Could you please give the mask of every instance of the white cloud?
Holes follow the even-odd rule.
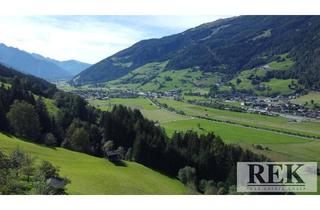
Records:
[[[215,16],[118,16],[9,16],[2,16],[0,19],[0,26],[1,30],[0,37],[0,42],[31,52],[38,53],[45,56],[60,60],[75,59],[91,63],[94,63],[115,53],[143,39],[163,36],[182,31],[188,28],[193,27],[205,22],[212,21],[219,18]]]

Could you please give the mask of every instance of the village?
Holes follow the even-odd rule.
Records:
[[[195,95],[204,99],[199,100],[195,99],[186,101],[189,103],[220,109],[241,112],[253,113],[258,114],[272,116],[283,116],[293,121],[316,120],[320,120],[320,107],[314,106],[316,107],[311,108],[307,106],[293,103],[291,101],[299,96],[298,94],[289,96],[263,97],[249,95],[243,93],[223,94],[213,95],[215,96],[202,95],[198,93],[194,93],[190,95]],[[152,92],[151,91],[145,92],[139,90],[119,89],[115,88],[111,89],[103,88],[88,88],[84,89],[79,89],[71,91],[73,93],[87,99],[107,100],[111,98],[133,98],[144,97],[152,99],[157,98],[166,98],[179,101],[183,100],[183,92],[179,89],[174,89],[170,91]],[[238,106],[232,105],[234,103],[240,104]],[[184,94],[190,94],[189,92]]]

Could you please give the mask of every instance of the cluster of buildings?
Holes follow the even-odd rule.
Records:
[[[294,96],[287,97],[283,96],[279,96],[274,98],[263,98],[263,99],[256,97],[251,97],[253,96],[246,98],[241,103],[241,105],[248,108],[248,112],[250,112],[274,116],[275,115],[284,114],[298,116],[308,118],[320,119],[320,110],[312,109],[308,107],[290,102],[290,101]]]
[[[102,89],[80,89],[71,91],[71,92],[80,96],[87,99],[89,98],[93,99],[104,100],[111,98],[135,98],[141,96],[138,94],[140,93],[136,91],[117,89],[104,89],[100,88]]]

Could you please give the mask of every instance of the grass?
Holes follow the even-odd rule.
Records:
[[[121,104],[122,105],[127,106],[133,109],[153,110],[155,110],[157,109],[148,99],[144,98],[110,98],[112,99],[104,100],[89,100],[89,103],[102,109],[106,110],[110,110],[110,107]],[[107,108],[102,108],[104,107],[109,107]]]
[[[149,82],[141,87],[142,90],[147,91],[152,91],[159,90],[168,91],[170,90],[179,88],[185,90],[190,90],[195,86],[193,82],[197,79],[195,78],[201,77],[202,73],[201,71],[194,71],[190,69],[186,69],[182,70],[176,70],[178,71],[172,70],[164,71],[157,75],[157,77],[153,79]]]
[[[297,84],[297,80],[291,79],[277,79],[273,78],[268,82],[264,82],[262,83],[267,89],[270,88],[270,90],[261,91],[264,92],[264,95],[273,95],[275,94],[288,95],[292,94],[296,91],[291,89],[290,90],[289,85],[293,82]]]
[[[199,70],[189,69],[169,70],[165,70],[168,60],[163,62],[154,62],[146,64],[138,68],[124,76],[116,80],[111,81],[106,83],[107,86],[121,88],[131,89],[135,89],[143,91],[169,91],[173,89],[179,88],[183,91],[192,91],[206,93],[208,92],[212,84],[216,83],[221,81],[222,75],[218,73],[206,73]]]
[[[275,129],[281,131],[288,131],[293,133],[309,135],[320,136],[320,122],[293,122],[283,117],[276,117],[254,114],[235,112],[224,110],[215,109],[197,105],[190,104],[183,102],[167,99],[159,98],[161,99],[157,99],[160,103],[164,103],[178,110],[184,111],[187,115],[205,117],[224,121],[228,121],[245,125],[253,126],[261,128],[271,129]]]
[[[73,86],[71,86],[68,82],[63,80],[64,81],[58,81],[54,83],[57,87],[57,88],[68,92],[74,90],[78,89],[77,88]]]
[[[262,82],[258,85],[253,85],[251,79],[248,78],[252,75],[260,77],[260,78],[264,76],[268,70],[262,69],[263,68],[258,68],[256,69],[246,70],[241,72],[237,77],[230,81],[230,83],[234,86],[236,90],[245,90],[249,91],[250,90],[254,91],[255,94],[260,95],[265,95],[265,96],[277,94],[284,95],[289,95],[295,92],[291,88],[290,90],[289,85],[293,82],[297,83],[297,81],[293,79],[276,79],[274,78],[267,82]],[[228,85],[225,85],[220,88],[220,91],[226,91],[231,90],[231,88],[227,89]]]
[[[57,115],[59,110],[57,106],[54,104],[54,100],[53,99],[43,98],[47,109],[50,116],[55,116]]]
[[[139,109],[144,116],[145,117],[151,120],[159,122],[165,122],[179,120],[186,119],[188,118],[183,116],[161,109],[160,109],[153,104],[149,99],[145,98],[134,98],[130,99],[116,98],[111,98],[113,99],[105,100],[90,100],[89,103],[103,111],[110,111],[114,105],[121,104],[129,107],[133,109]]]
[[[288,70],[294,65],[294,61],[290,58],[289,59],[288,54],[281,54],[280,56],[283,60],[279,62],[277,61],[273,61],[268,64],[269,67],[276,70]]]
[[[311,92],[307,93],[309,94],[303,95],[291,101],[294,103],[303,105],[307,103],[309,104],[307,105],[312,105],[312,101],[313,99],[313,104],[317,104],[320,105],[320,92],[311,91]]]
[[[217,122],[201,119],[191,119],[187,120],[174,121],[161,124],[165,129],[169,135],[172,135],[174,131],[183,131],[192,130],[204,134],[209,132],[213,132],[221,137],[226,143],[249,144],[271,144],[294,143],[303,143],[311,141],[298,137],[292,136],[265,131],[259,130],[252,128],[243,127],[235,125]]]
[[[44,103],[50,116],[56,116],[58,113],[59,109],[55,104],[53,99],[49,99],[49,98],[42,97]],[[34,94],[35,99],[37,100],[39,97],[39,96]]]
[[[290,69],[294,65],[294,61],[288,57],[288,54],[282,54],[278,56],[280,56],[282,60],[278,62],[279,61],[273,61],[267,64],[263,67],[260,67],[242,71],[233,79],[229,82],[219,88],[220,92],[227,92],[231,91],[231,85],[237,90],[241,90],[252,91],[258,95],[268,96],[277,94],[282,95],[289,95],[294,93],[295,91],[289,88],[289,85],[293,82],[297,84],[297,80],[289,79],[284,80],[280,79],[276,79],[274,78],[267,82],[261,82],[258,84],[252,84],[253,78],[263,78],[266,74],[266,72],[270,71],[281,70],[285,71]]]
[[[2,82],[0,80],[0,86],[2,86],[3,84],[4,88],[8,89],[11,88],[12,85],[10,83]]]
[[[117,166],[104,159],[91,156],[81,153],[75,152],[61,148],[49,148],[20,140],[20,139],[0,133],[0,150],[8,153],[18,147],[29,153],[38,160],[47,160],[59,167],[62,175],[67,177],[72,181],[67,187],[67,192],[71,194],[84,194],[88,195],[109,194],[183,194],[187,193],[186,187],[176,179],[165,176],[138,163],[125,161],[126,167],[122,166]]]

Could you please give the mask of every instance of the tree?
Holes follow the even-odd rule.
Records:
[[[47,179],[51,177],[57,177],[59,172],[59,169],[53,166],[50,162],[46,161],[42,161],[39,167],[38,168],[38,177],[44,177],[42,178]]]
[[[59,169],[53,166],[50,162],[46,161],[42,161],[40,165],[37,170],[38,170],[37,178],[36,179],[36,183],[32,192],[34,194],[55,195],[62,194],[66,194],[65,190],[65,186],[69,183],[70,183],[70,180],[66,178],[61,178],[59,175]],[[57,186],[52,180],[58,180],[63,183],[62,184],[62,185]]]
[[[47,133],[44,139],[44,144],[47,146],[52,147],[57,146],[57,140],[55,136],[51,133]]]
[[[24,157],[24,159],[22,163],[22,169],[21,167],[22,175],[23,173],[26,177],[27,175],[27,182],[30,182],[30,178],[34,173],[35,169],[34,164],[34,159],[30,157],[30,156],[26,154]]]
[[[224,188],[226,187],[222,187],[218,189],[217,194],[220,195],[224,195],[228,193],[226,189]]]
[[[44,133],[49,132],[50,132],[51,128],[51,120],[48,113],[46,106],[42,98],[43,97],[39,97],[36,101],[35,108],[37,113],[39,117],[39,121],[41,125],[42,129],[41,131]]]
[[[29,183],[30,179],[30,176],[32,176],[34,172],[35,169],[33,165],[34,165],[34,159],[26,153],[20,149],[18,148],[17,148],[10,154],[10,158],[11,166],[15,169],[16,173],[16,176],[23,175],[27,176],[27,180]]]
[[[196,176],[196,172],[195,168],[188,166],[185,167],[179,170],[178,175],[179,180],[184,184],[191,184],[195,182]]]
[[[1,97],[0,100],[0,130],[5,131],[7,130],[8,124],[7,125],[7,120],[5,112],[5,108],[1,100]],[[1,91],[0,93],[1,95]]]
[[[132,160],[132,156],[133,156],[132,152],[132,148],[131,147],[129,148],[128,149],[125,155],[125,160],[130,160],[128,161]]]
[[[15,134],[21,137],[27,138],[35,141],[39,139],[40,135],[40,124],[39,119],[34,107],[30,104],[23,101],[15,101],[11,106],[7,116],[9,123],[13,130]]]
[[[117,150],[119,153],[121,159],[123,159],[125,154],[125,151],[123,147],[121,146],[120,145],[117,149]]]
[[[91,146],[88,132],[82,127],[80,128],[76,128],[71,135],[69,139],[70,147],[73,150],[81,152],[86,152],[86,153],[90,152]]]

